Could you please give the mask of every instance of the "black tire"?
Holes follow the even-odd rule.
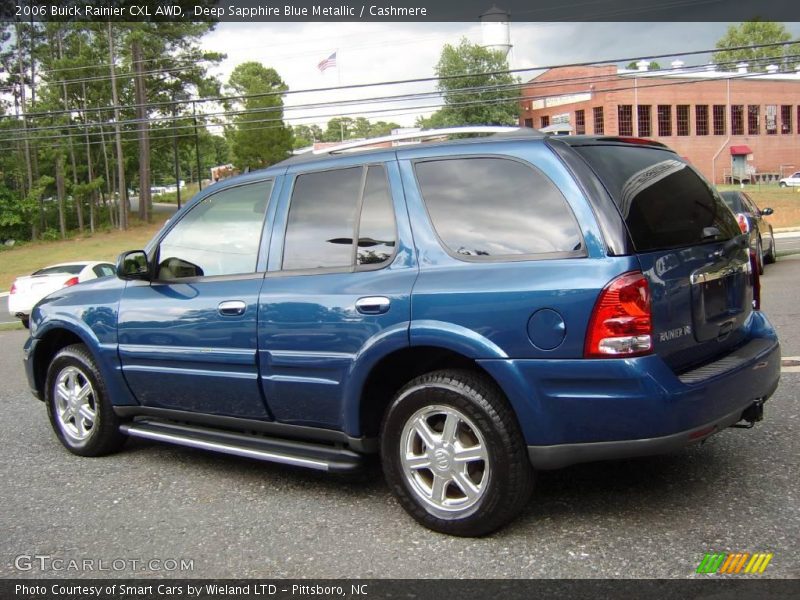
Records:
[[[776,247],[774,235],[771,231],[770,236],[770,242],[771,240],[770,248],[764,258],[764,262],[767,264],[773,264],[777,261]]]
[[[756,257],[758,273],[760,275],[764,275],[764,261],[763,248],[761,238],[758,238],[756,248]]]
[[[786,188],[787,186],[788,185],[784,182],[780,182],[779,185],[780,188]]]
[[[527,455],[527,449],[513,411],[501,391],[487,377],[465,370],[442,370],[423,375],[409,382],[395,397],[383,420],[381,431],[381,455],[385,476],[392,491],[405,510],[421,524],[435,531],[458,536],[479,536],[491,533],[513,519],[529,501],[533,487],[533,471]],[[425,456],[421,460],[430,459],[430,467],[409,467],[404,458],[411,437],[416,435],[417,428],[408,429],[413,420],[427,419],[427,412],[443,411],[461,415],[465,419],[457,420],[448,451],[444,424],[450,417],[433,413],[432,419],[443,418],[440,432],[427,420],[431,433],[438,433],[436,450],[423,443],[420,447]],[[441,468],[465,471],[458,474],[459,480],[466,473],[476,487],[471,490],[474,498],[468,499],[465,486],[446,474],[438,476],[447,482],[440,486],[442,503],[433,501],[437,471]],[[468,463],[457,457],[459,452],[470,452],[485,447],[486,459],[480,458]],[[429,478],[431,494],[427,500],[422,490]],[[449,502],[466,504],[464,508],[440,507]],[[443,467],[440,452],[446,454],[443,460],[450,465]],[[410,468],[416,469],[411,476],[406,474]],[[465,447],[464,436],[469,438]]]
[[[82,456],[101,456],[115,452],[124,444],[126,437],[119,431],[120,422],[113,410],[104,382],[94,360],[84,344],[75,344],[66,347],[57,353],[48,368],[45,389],[45,399],[51,425],[61,443],[72,453]],[[85,390],[86,383],[90,385],[84,404],[77,408],[85,408],[94,413],[93,420],[76,414],[78,398],[78,391],[72,397],[76,404],[66,399],[65,394],[57,392],[57,387],[61,382],[63,391]]]

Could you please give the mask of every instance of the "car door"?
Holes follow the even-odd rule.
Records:
[[[410,295],[417,269],[397,166],[393,154],[368,164],[353,164],[354,159],[343,158],[344,167],[321,170],[289,169],[274,224],[268,273],[261,292],[259,314],[259,343],[264,393],[275,420],[295,424],[310,425],[352,432],[357,426],[357,415],[352,414],[359,372],[374,358],[409,345]]]
[[[155,273],[153,282],[131,281],[124,291],[119,310],[119,353],[125,379],[139,402],[147,407],[209,413],[218,415],[269,419],[258,382],[256,340],[258,297],[263,279],[263,267],[258,265],[264,220],[274,181],[269,179],[225,188],[204,198],[166,230],[155,249]]]

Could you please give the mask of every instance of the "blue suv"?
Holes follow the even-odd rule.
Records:
[[[176,214],[144,250],[125,252],[118,261],[116,277],[83,283],[51,294],[33,309],[24,362],[32,391],[46,404],[54,432],[70,452],[90,457],[113,452],[130,436],[335,472],[358,471],[370,455],[379,455],[389,485],[403,507],[425,527],[455,535],[485,535],[512,519],[530,499],[534,471],[582,462],[667,452],[700,441],[732,425],[752,426],[779,383],[780,349],[774,330],[758,306],[758,276],[746,237],[716,191],[691,165],[663,145],[642,139],[597,136],[551,137],[526,128],[472,137],[469,128],[434,132],[430,143],[346,145],[317,154],[308,154],[210,186]]]

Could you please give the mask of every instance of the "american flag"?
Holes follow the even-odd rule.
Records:
[[[323,60],[318,64],[318,69],[322,72],[331,67],[336,67],[336,50],[330,56]]]

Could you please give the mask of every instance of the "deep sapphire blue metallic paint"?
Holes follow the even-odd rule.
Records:
[[[650,281],[656,332],[690,327],[697,300],[686,282],[690,273],[713,262],[716,244],[642,255],[610,256],[592,202],[585,195],[575,177],[543,139],[509,140],[488,138],[480,143],[433,144],[369,153],[349,153],[278,166],[210,186],[179,211],[145,249],[152,258],[162,237],[199,201],[228,187],[273,178],[255,274],[171,283],[106,279],[70,287],[45,299],[33,310],[31,336],[26,346],[26,369],[33,388],[37,385],[35,357],[51,334],[63,329],[78,337],[96,358],[114,404],[174,409],[339,430],[353,437],[363,436],[362,405],[375,400],[363,395],[366,380],[383,358],[405,349],[438,348],[471,361],[495,380],[512,406],[527,444],[539,446],[660,437],[695,427],[771,395],[779,376],[779,346],[773,329],[762,312],[749,312],[726,343],[736,347],[758,338],[770,342],[754,360],[696,384],[682,384],[678,373],[718,343],[714,339],[697,340],[694,331],[683,339],[655,340],[655,354],[636,358],[584,360],[584,338],[595,301],[607,283],[624,272],[642,270]],[[429,219],[414,175],[414,160],[449,156],[500,156],[533,164],[560,189],[580,229],[583,244],[574,257],[467,263],[444,250]],[[283,244],[294,180],[301,173],[368,164],[384,165],[389,180],[396,221],[396,252],[389,265],[377,270],[281,271]],[[383,314],[362,314],[355,308],[358,298],[387,297],[391,307]],[[227,299],[245,303],[243,315],[221,316],[217,306]]]

